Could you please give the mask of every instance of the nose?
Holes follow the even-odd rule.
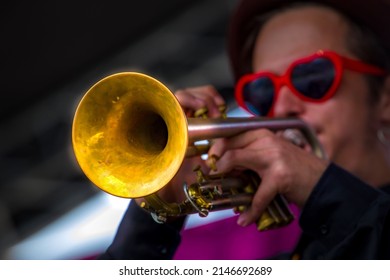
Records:
[[[282,86],[279,90],[278,96],[275,102],[274,109],[274,116],[277,117],[295,117],[299,116],[304,112],[305,108],[305,102],[302,100],[297,96],[286,86]]]

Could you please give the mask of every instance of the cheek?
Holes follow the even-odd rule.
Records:
[[[323,104],[316,107],[313,111],[319,124],[320,140],[323,144],[330,158],[334,160],[345,155],[351,156],[359,152],[363,149],[367,149],[372,143],[372,132],[374,113],[369,103],[367,103],[367,95],[363,92],[358,90],[352,91],[346,92],[339,92],[334,98]]]
[[[349,71],[344,73],[343,80],[336,94],[331,99],[324,103],[320,104],[306,103],[306,114],[305,119],[316,127],[319,139],[328,155],[331,160],[342,165],[347,165],[351,158],[367,153],[374,146],[376,139],[375,125],[379,121],[377,111],[378,109],[369,102],[369,91],[367,82],[362,75]]]
[[[340,148],[342,142],[345,142],[347,137],[350,137],[352,131],[350,131],[351,128],[348,124],[349,122],[346,117],[347,116],[346,112],[340,113],[340,109],[337,103],[334,106],[332,101],[328,101],[327,103],[322,105],[316,106],[318,108],[313,108],[313,114],[315,114],[314,121],[318,127],[318,137],[329,157],[333,159],[335,153],[337,153]]]

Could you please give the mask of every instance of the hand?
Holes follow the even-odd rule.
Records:
[[[221,113],[218,108],[226,103],[225,102],[222,97],[214,87],[210,86],[200,86],[202,87],[197,87],[179,90],[175,94],[185,113],[187,117],[194,117],[194,112],[200,109],[206,108],[208,113],[207,114],[209,118],[216,118],[221,117]]]
[[[209,152],[209,155],[216,155],[219,159],[216,164],[218,173],[227,173],[236,169],[249,169],[257,173],[262,179],[257,191],[254,196],[251,205],[248,210],[241,214],[238,220],[239,225],[245,226],[257,221],[261,214],[277,194],[282,194],[287,200],[296,204],[301,207],[304,205],[314,187],[327,167],[328,162],[315,156],[301,148],[265,129],[260,129],[256,130],[251,130],[227,139],[220,139],[214,143]]]

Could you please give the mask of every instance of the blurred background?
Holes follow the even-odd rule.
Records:
[[[111,240],[128,201],[104,194],[89,182],[79,168],[74,158],[71,143],[71,124],[76,106],[87,89],[103,77],[120,71],[137,71],[156,77],[173,91],[179,88],[210,84],[222,88],[231,87],[232,81],[225,50],[225,38],[228,18],[236,4],[237,0],[196,0],[192,1],[172,0],[157,1],[153,0],[131,1],[110,0],[58,1],[52,0],[32,1],[23,0],[3,2],[0,13],[1,58],[0,147],[0,259],[86,259],[105,249]]]

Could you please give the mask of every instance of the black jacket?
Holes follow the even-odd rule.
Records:
[[[336,165],[332,164],[327,168],[301,212],[300,223],[303,233],[295,251],[288,255],[282,256],[288,258],[313,259],[390,259],[390,185],[384,186],[379,190],[371,187]],[[122,220],[114,240],[105,253],[101,255],[99,259],[171,259],[180,242],[180,231],[184,222],[184,217],[168,224],[158,224],[143,210],[132,201]]]

